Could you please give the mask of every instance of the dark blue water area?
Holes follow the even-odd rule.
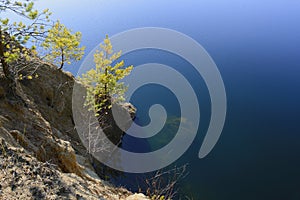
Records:
[[[205,159],[197,160],[196,156],[191,156],[191,177],[183,181],[187,184],[182,184],[186,191],[190,191],[198,199],[300,199],[300,193],[298,189],[300,182],[300,161],[299,157],[300,149],[300,103],[299,59],[292,55],[295,54],[285,49],[276,49],[274,44],[274,50],[269,50],[270,46],[259,49],[248,49],[244,47],[238,49],[229,49],[226,53],[227,57],[219,58],[215,60],[219,67],[226,87],[228,106],[226,122],[220,140],[213,151]],[[201,144],[199,143],[188,150],[187,155],[193,155],[193,148]],[[199,183],[195,187],[196,179]],[[234,59],[227,59],[236,56]],[[264,46],[263,41],[260,46]]]
[[[277,58],[271,63],[263,63],[266,61],[248,58],[248,63],[242,57],[235,60],[240,63],[232,63],[224,58],[223,63],[227,63],[227,69],[220,68],[226,89],[228,105],[226,121],[220,140],[210,154],[203,159],[199,159],[197,155],[207,130],[210,119],[210,102],[208,90],[202,78],[187,61],[173,54],[159,50],[148,49],[129,53],[120,58],[137,67],[144,63],[161,63],[172,67],[177,70],[187,78],[195,91],[198,99],[201,113],[201,119],[197,135],[192,145],[184,155],[169,167],[183,165],[188,163],[188,174],[184,179],[179,181],[179,197],[187,196],[194,199],[300,199],[299,187],[300,183],[300,161],[299,157],[300,149],[300,131],[299,122],[300,118],[299,69],[295,68],[290,71],[282,71],[277,66],[286,62]],[[137,107],[137,115],[136,122],[141,125],[146,125],[149,121],[148,110],[152,104],[161,104],[166,108],[171,124],[167,123],[160,133],[151,138],[141,139],[126,135],[123,139],[123,149],[135,152],[146,152],[150,150],[158,149],[169,142],[173,137],[172,133],[176,133],[176,128],[179,124],[171,120],[181,115],[175,95],[166,88],[154,84],[144,86],[138,89],[129,101]],[[152,174],[127,174],[116,183],[136,190],[144,178]],[[274,65],[273,69],[257,67],[263,65],[270,66]],[[232,67],[233,64],[240,67]]]

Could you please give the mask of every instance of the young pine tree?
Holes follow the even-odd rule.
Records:
[[[79,32],[72,34],[72,32],[62,24],[58,21],[57,21],[51,29],[50,29],[48,34],[42,45],[46,50],[47,51],[49,51],[45,57],[46,60],[55,64],[59,66],[59,69],[62,69],[65,63],[70,64],[73,60],[77,61],[81,59],[84,53],[84,51],[85,47],[80,47],[81,33]]]
[[[112,103],[117,103],[125,100],[124,95],[127,89],[123,82],[120,82],[125,76],[129,75],[133,68],[133,65],[125,67],[124,61],[115,62],[121,57],[121,51],[114,53],[112,45],[110,40],[106,34],[103,44],[100,45],[101,51],[98,50],[94,55],[94,60],[96,67],[88,71],[80,78],[81,82],[85,85],[87,90],[87,94],[85,103],[90,109],[95,111],[97,116],[100,113],[104,113],[111,108]]]

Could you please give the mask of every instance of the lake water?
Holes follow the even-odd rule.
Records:
[[[198,159],[198,152],[208,127],[210,114],[210,101],[207,88],[201,77],[194,73],[187,62],[166,52],[152,50],[133,52],[122,57],[127,64],[137,65],[149,62],[156,62],[166,64],[175,68],[187,77],[197,92],[197,97],[200,103],[201,119],[199,131],[193,144],[183,156],[175,163],[179,166],[188,163],[188,174],[179,184],[181,197],[186,195],[194,199],[224,200],[283,199],[300,199],[300,39],[300,1],[244,1],[232,0],[224,2],[216,1],[134,1],[130,2],[120,1],[100,1],[92,0],[87,2],[66,0],[64,4],[69,6],[61,6],[61,1],[55,0],[51,4],[46,2],[36,2],[42,7],[49,7],[54,13],[54,17],[59,17],[63,23],[83,33],[83,44],[87,46],[87,53],[100,43],[106,34],[112,35],[133,28],[148,26],[155,26],[174,29],[190,36],[204,46],[217,65],[224,81],[227,97],[227,115],[225,125],[220,140],[210,154],[203,159]],[[147,114],[149,106],[159,103],[167,106],[170,123],[157,137],[146,140],[141,140],[125,136],[123,148],[133,151],[142,152],[159,148],[169,141],[172,137],[172,130],[176,130],[178,113],[177,101],[167,89],[156,85],[150,85],[142,88],[136,92],[131,101],[138,108],[137,119],[139,124],[146,124],[150,121]],[[66,68],[76,74],[81,62]],[[133,189],[137,180],[127,180],[127,185]]]

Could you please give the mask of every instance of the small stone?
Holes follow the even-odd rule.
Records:
[[[139,193],[137,194],[138,193],[131,195],[126,198],[125,200],[149,200],[149,198],[148,198],[143,194]]]

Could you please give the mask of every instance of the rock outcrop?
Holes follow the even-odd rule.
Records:
[[[4,198],[9,199],[127,199],[138,199],[136,195],[131,198],[129,197],[132,193],[123,188],[116,188],[104,181],[100,180],[92,166],[88,157],[86,148],[82,145],[81,141],[76,131],[72,113],[72,93],[73,85],[75,80],[72,74],[64,72],[49,64],[41,62],[36,69],[38,77],[31,80],[23,80],[18,82],[17,89],[18,98],[16,98],[9,93],[10,84],[0,73],[0,180],[0,199]]]

